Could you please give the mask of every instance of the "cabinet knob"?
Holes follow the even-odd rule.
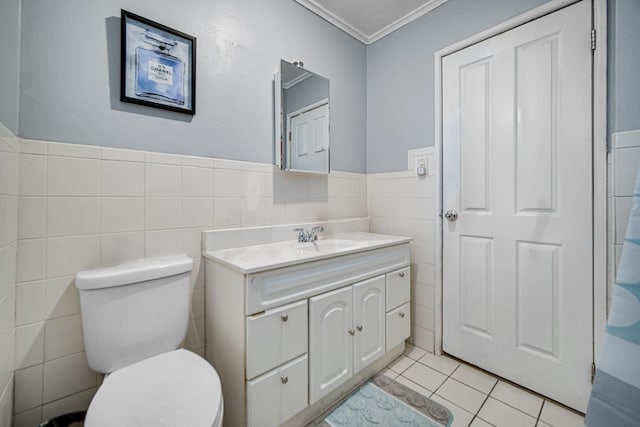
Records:
[[[399,312],[399,316],[402,318],[406,317],[405,316],[405,313],[403,312]]]
[[[358,331],[362,331],[363,330],[363,326],[361,325],[360,325],[356,327]]]
[[[399,275],[402,279],[403,278],[405,277],[405,273],[404,272],[400,272]]]
[[[287,384],[288,382],[288,376],[284,375],[285,376],[281,376],[281,381],[283,384]]]
[[[353,329],[349,329],[348,331],[350,335],[354,335],[355,334],[355,330]]]
[[[288,314],[284,314],[282,315],[281,316],[281,320],[284,322],[288,321],[289,317]]]

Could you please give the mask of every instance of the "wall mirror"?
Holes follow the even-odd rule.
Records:
[[[329,155],[330,135],[329,112],[330,108],[329,95],[329,79],[305,69],[299,61],[294,64],[281,60],[278,71],[274,77],[275,155],[275,165],[284,170],[320,174],[329,174]]]

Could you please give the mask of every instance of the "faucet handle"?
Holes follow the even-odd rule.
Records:
[[[313,233],[318,232],[323,232],[325,231],[323,226],[314,226],[312,229],[312,231]]]
[[[293,229],[293,231],[298,232],[304,232],[304,228],[298,227],[300,228],[297,228]]]

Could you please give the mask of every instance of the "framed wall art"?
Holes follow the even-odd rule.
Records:
[[[121,14],[121,101],[133,103],[193,115],[195,114],[196,78],[196,38],[129,12],[122,9]]]

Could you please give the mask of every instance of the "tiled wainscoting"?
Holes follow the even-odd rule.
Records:
[[[204,273],[201,261],[201,231],[207,229],[318,221],[367,216],[367,183],[365,174],[334,172],[328,177],[280,173],[272,165],[66,144],[21,140],[19,159],[19,219],[17,238],[17,258],[15,368],[15,427],[38,425],[40,421],[71,410],[86,409],[101,379],[88,368],[84,353],[78,297],[73,280],[78,271],[138,258],[185,253],[194,259],[191,317],[185,347],[202,354],[204,350]]]
[[[0,426],[10,426],[13,410],[14,367],[15,319],[16,269],[17,226],[18,218],[17,210],[18,200],[18,140],[0,124]]]
[[[431,170],[428,176],[418,177],[413,171],[373,174],[367,176],[367,186],[369,194],[368,207],[370,222],[370,231],[376,233],[403,235],[413,237],[411,266],[412,292],[412,343],[431,352],[434,350],[435,266],[435,170]],[[430,155],[430,164],[434,166],[433,155]]]
[[[636,175],[640,166],[640,130],[615,133],[612,138],[612,150],[609,156],[608,195],[609,216],[608,227],[608,249],[609,253],[608,278],[608,307],[611,301],[616,272],[620,257],[630,211]]]

